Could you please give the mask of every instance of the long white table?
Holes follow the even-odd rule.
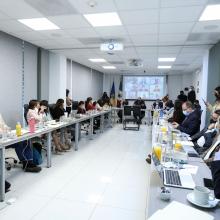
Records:
[[[112,110],[110,109],[108,110],[100,111],[91,113],[84,115],[83,115],[79,118],[66,118],[63,122],[59,122],[54,125],[49,125],[37,130],[33,133],[27,133],[19,137],[15,137],[11,139],[7,139],[0,142],[0,202],[3,202],[5,199],[5,147],[24,141],[34,139],[32,138],[38,137],[44,135],[46,135],[47,142],[46,146],[47,154],[47,165],[48,169],[52,165],[51,160],[51,140],[52,132],[58,129],[61,129],[71,126],[75,125],[75,151],[79,150],[78,149],[79,139],[79,127],[81,122],[89,120],[90,122],[90,128],[89,132],[90,138],[91,140],[93,137],[93,124],[94,118],[101,116],[100,117],[100,129],[102,133],[104,129],[104,117],[107,113],[108,117],[108,126],[112,126],[111,122],[111,118]]]
[[[163,186],[163,182],[160,177],[158,172],[153,162],[152,160],[149,182],[148,195],[148,203],[147,214],[148,218],[153,214],[159,209],[162,209],[166,207],[170,202],[174,200],[189,206],[195,207],[213,216],[216,220],[220,219],[220,205],[218,205],[214,208],[210,209],[206,209],[200,208],[191,204],[192,203],[188,202],[186,197],[188,193],[192,192],[192,190],[180,188],[170,187],[170,188],[172,192],[171,201],[164,201],[159,198],[159,192],[158,192],[160,187]],[[198,170],[197,173],[192,175],[193,179],[194,180],[196,185],[203,186],[204,186],[203,179],[203,178],[207,178],[211,179],[212,178],[210,169],[208,167],[203,161],[201,158],[197,158],[191,157],[188,160],[188,164],[196,166],[198,166]],[[152,133],[154,135],[155,131],[154,129]],[[154,137],[151,138],[154,139]],[[193,152],[193,147],[192,150]]]

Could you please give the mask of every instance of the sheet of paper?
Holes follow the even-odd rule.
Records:
[[[181,141],[180,143],[184,146],[194,146],[193,142],[189,141]]]
[[[190,173],[192,174],[196,174],[198,170],[198,166],[191,165],[187,164],[184,164],[183,167],[185,169]]]
[[[164,216],[160,219],[167,220],[184,220],[189,219],[189,220],[193,219],[206,220],[212,220],[215,218],[205,212],[181,203],[177,202],[178,201],[174,201],[172,202],[162,210],[162,216]]]

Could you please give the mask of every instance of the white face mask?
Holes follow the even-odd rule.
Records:
[[[38,108],[36,106],[34,110],[38,113]]]

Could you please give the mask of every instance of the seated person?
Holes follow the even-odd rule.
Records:
[[[204,129],[200,131],[191,137],[191,139],[194,143],[194,147],[199,154],[203,153],[206,150],[211,146],[215,137],[218,132],[219,121],[220,115],[220,110],[216,110],[212,115],[210,122],[211,122],[209,126],[204,128]]]
[[[84,101],[80,101],[78,105],[77,114],[86,114],[85,103]]]
[[[177,97],[178,100],[182,102],[186,102],[187,101],[187,97],[184,93],[184,91],[180,91],[180,93]]]
[[[108,105],[109,107],[110,103],[110,99],[107,94],[107,92],[104,92],[101,98],[103,106],[102,104],[101,108],[102,107],[105,105]]]
[[[219,151],[215,153],[214,159],[211,163],[211,169],[212,175],[214,186],[214,190],[215,198],[220,199],[220,151]]]
[[[169,100],[165,103],[164,112],[168,117],[172,117],[174,110],[174,105],[172,100]]]
[[[28,123],[30,119],[33,118],[34,118],[36,123],[38,123],[42,121],[44,112],[44,109],[41,108],[40,110],[40,105],[38,101],[36,100],[31,100],[29,103],[27,115],[27,121]]]
[[[95,110],[95,106],[94,108],[92,97],[88,97],[85,104],[86,111],[90,111]]]
[[[102,109],[102,108],[99,104],[99,103],[95,101],[94,100],[93,105],[95,109],[96,110],[101,111]]]
[[[53,141],[55,146],[55,151],[56,153],[61,152],[65,152],[65,151],[70,149],[71,145],[72,144],[65,139],[65,145],[61,142],[60,137],[58,135],[57,131],[53,131],[52,134]],[[42,100],[40,103],[40,111],[43,110],[44,110],[43,116],[43,120],[45,121],[49,121],[53,119],[52,118],[50,114],[48,102],[47,100]]]
[[[58,99],[52,112],[51,113],[52,116],[54,120],[55,120],[59,121],[62,116],[64,116],[65,111],[64,106],[64,100],[62,99]]]
[[[152,106],[154,110],[157,109],[163,109],[163,102],[159,99],[157,99],[153,104]]]
[[[185,117],[184,113],[183,115],[182,106],[182,102],[180,100],[176,100],[174,105],[174,109],[173,116],[167,120],[169,121],[167,122],[178,122],[176,123],[180,124],[184,121]]]
[[[23,141],[9,146],[9,147],[14,148],[19,159],[23,166],[23,170],[26,172],[39,172],[41,171],[41,167],[38,166],[33,163],[33,151],[28,141]],[[3,127],[8,127],[7,125],[1,116],[0,114],[0,132]]]
[[[190,102],[188,101],[182,104],[183,113],[186,117],[182,123],[180,124],[174,121],[172,124],[173,124],[173,127],[191,136],[195,134],[200,130],[201,118],[201,114],[198,113],[196,109],[195,111],[193,108],[193,104]]]
[[[85,104],[86,110],[86,111],[90,111],[95,110],[95,108],[93,104],[92,97],[88,97],[86,101],[86,106]],[[95,117],[94,120],[94,128],[93,126],[94,130],[95,130],[99,128],[100,126],[100,117]],[[95,131],[92,132],[95,134]]]
[[[136,106],[140,107],[142,109],[146,109],[146,106],[144,100],[140,99],[142,98],[140,97],[136,100],[135,101],[133,105]],[[145,116],[145,111],[141,111],[140,117],[139,121],[140,119],[140,124],[141,122],[141,121]],[[134,118],[137,119],[137,117],[138,116],[134,115]]]

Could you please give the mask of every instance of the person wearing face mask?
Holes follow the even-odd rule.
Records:
[[[212,113],[216,110],[220,109],[220,86],[216,87],[214,91],[214,96],[215,94],[216,100],[215,102],[212,106],[209,102],[205,102],[205,104],[208,110]]]
[[[195,134],[200,130],[201,118],[201,113],[196,110],[193,109],[193,104],[190,102],[188,101],[182,104],[183,113],[186,117],[182,123],[180,124],[179,124],[176,122],[174,122],[172,123],[174,128],[180,130],[180,131],[185,133],[191,136]]]
[[[196,94],[193,86],[190,86],[190,90],[189,91],[187,99],[188,97],[188,101],[190,101],[193,105],[196,99]]]

